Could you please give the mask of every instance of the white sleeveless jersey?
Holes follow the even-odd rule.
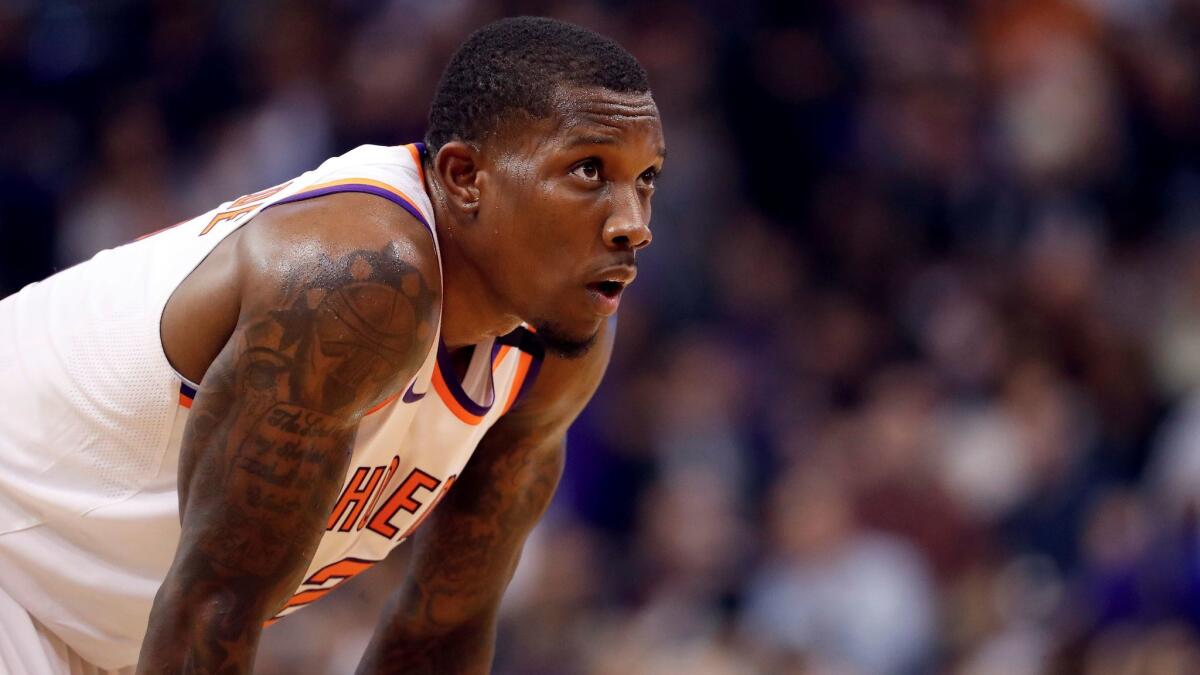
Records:
[[[159,320],[171,293],[223,238],[270,206],[346,191],[371,193],[400,205],[429,228],[433,209],[424,189],[419,144],[392,147],[362,146],[284,184],[222,204],[212,211],[126,245],[109,250],[0,301],[0,587],[86,659],[105,669],[136,663],[152,602],[173,558],[180,534],[176,472],[181,441],[195,387],[178,376],[166,359],[160,339]],[[522,327],[510,335],[476,346],[465,378],[457,379],[439,335],[412,383],[399,396],[380,405],[362,420],[344,486],[305,579],[275,619],[299,610],[383,558],[418,526],[452,485],[483,435],[533,381],[541,356],[540,343]]]

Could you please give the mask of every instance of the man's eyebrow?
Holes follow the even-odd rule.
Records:
[[[614,145],[618,142],[615,137],[602,135],[582,135],[569,138],[566,144],[567,149],[583,145]]]
[[[569,138],[564,146],[568,149],[585,145],[614,145],[619,142],[616,137],[603,135],[582,135]],[[666,158],[667,153],[665,147],[659,147],[657,153],[662,160]]]

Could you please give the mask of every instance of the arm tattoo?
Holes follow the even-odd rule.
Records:
[[[358,419],[364,410],[399,386],[420,367],[433,335],[437,298],[418,270],[404,262],[394,244],[379,251],[356,251],[337,258],[324,257],[315,266],[287,279],[277,306],[249,309],[228,344],[207,372],[193,407],[181,451],[179,492],[183,529],[175,561],[157,596],[139,666],[139,673],[249,673],[263,620],[274,614],[299,583],[319,543],[324,521],[345,477]]]
[[[484,439],[464,473],[417,536],[416,546],[407,581],[392,603],[358,670],[360,675],[378,675],[389,673],[454,675],[489,672],[494,646],[494,612],[518,561],[525,537],[549,504],[562,472],[564,457],[561,443],[536,442],[502,433],[498,426]]]

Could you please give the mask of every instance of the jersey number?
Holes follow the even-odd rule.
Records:
[[[347,557],[322,568],[309,577],[301,586],[301,590],[296,593],[280,610],[274,617],[266,622],[263,627],[268,626],[281,618],[280,614],[290,608],[304,606],[319,599],[349,579],[371,567],[379,561]],[[307,586],[316,586],[310,590],[302,590]],[[332,585],[324,586],[331,581],[335,581]]]

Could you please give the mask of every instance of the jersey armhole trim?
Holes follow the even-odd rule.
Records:
[[[419,221],[424,226],[432,232],[433,228],[424,214],[414,201],[401,191],[391,185],[365,178],[351,178],[311,186],[303,192],[281,199],[265,206],[263,211],[276,206],[310,199],[331,194],[347,192],[362,192],[381,197],[398,205]]]
[[[525,393],[531,389],[538,376],[545,352],[545,347],[532,329],[523,325],[509,333],[497,339],[497,344],[513,347],[521,352],[517,370],[510,393],[501,414],[505,414]]]

